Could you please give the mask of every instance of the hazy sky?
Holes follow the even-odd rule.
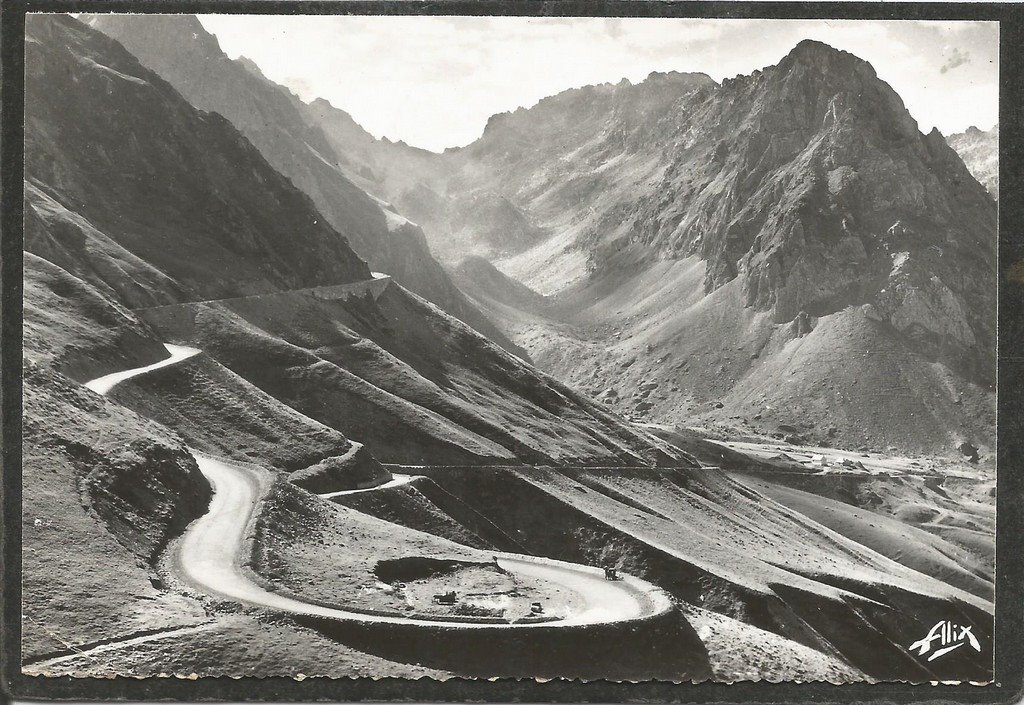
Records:
[[[974,124],[986,130],[998,120],[998,23],[964,22],[636,19],[308,16],[243,16],[205,15],[200,18],[232,58],[242,54],[254,60],[269,78],[286,85],[307,101],[320,96],[348,112],[371,133],[434,150],[467,144],[479,136],[489,115],[525,106],[568,88],[629,78],[636,83],[653,70],[704,71],[716,81],[777,63],[802,38],[818,39],[870,61],[879,75],[896,89],[924,132],[936,126],[947,135]]]

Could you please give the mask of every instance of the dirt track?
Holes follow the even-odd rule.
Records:
[[[194,348],[169,344],[164,344],[171,356],[165,359],[150,365],[109,374],[85,383],[84,386],[102,395],[109,393],[117,384],[137,376],[172,365],[195,355],[202,351]]]
[[[629,576],[614,582],[606,581],[599,569],[525,556],[498,554],[499,565],[510,572],[554,582],[580,594],[584,598],[585,608],[557,622],[502,624],[417,619],[387,615],[375,615],[316,605],[272,592],[260,586],[246,574],[239,561],[245,549],[245,536],[261,491],[261,482],[257,471],[196,453],[197,463],[216,490],[208,513],[191,525],[178,546],[174,558],[175,572],[191,586],[210,595],[285,612],[348,621],[387,624],[417,624],[425,626],[476,629],[552,627],[567,627],[618,622],[654,616],[670,609],[669,600],[652,586]]]
[[[382,484],[371,487],[345,490],[327,493],[318,494],[319,497],[329,500],[338,497],[361,493],[371,491],[391,488],[401,486],[407,484],[420,476],[397,473],[392,473],[392,479]]]
[[[513,573],[553,582],[579,594],[583,598],[584,608],[560,620],[534,623],[504,624],[417,619],[381,614],[369,614],[312,604],[265,589],[248,574],[242,564],[248,530],[263,488],[261,471],[191,451],[201,470],[214,488],[214,495],[207,513],[190,525],[175,548],[171,563],[176,574],[188,585],[208,595],[293,614],[346,622],[468,629],[527,629],[609,624],[659,616],[670,611],[673,606],[667,595],[654,586],[631,576],[612,582],[605,580],[601,569],[528,556],[497,554],[499,566]],[[170,357],[157,363],[107,375],[85,385],[104,395],[117,384],[133,377],[180,362],[200,352],[193,348],[166,344]],[[398,476],[384,485],[362,491],[396,486],[410,481],[412,477]]]

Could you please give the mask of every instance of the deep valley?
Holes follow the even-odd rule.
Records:
[[[719,84],[704,74],[652,73],[646,80],[573,89],[490,120],[479,141],[439,154],[376,138],[327,101],[304,102],[244,58],[230,59],[195,17],[184,15],[33,15],[27,20],[24,341],[23,670],[32,675],[131,676],[522,677],[690,681],[990,681],[994,626],[996,205],[984,138],[969,132],[971,156],[960,157],[937,130],[923,135],[897,95],[865,61],[817,42],[802,42],[777,64]],[[971,626],[983,647],[929,662],[908,649],[941,619]]]

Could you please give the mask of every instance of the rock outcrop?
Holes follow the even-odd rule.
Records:
[[[464,280],[469,291],[546,369],[600,393],[628,361],[628,378],[655,373],[684,391],[654,402],[646,417],[684,422],[708,400],[723,400],[722,418],[753,411],[743,389],[765,390],[767,407],[795,409],[790,398],[770,400],[784,389],[759,378],[775,372],[776,355],[791,356],[774,327],[792,331],[792,337],[822,348],[805,374],[836,389],[831,415],[862,403],[865,411],[892,392],[894,379],[842,379],[824,369],[844,360],[847,372],[860,365],[853,358],[889,350],[902,359],[900,376],[927,377],[925,366],[937,362],[966,385],[988,390],[995,380],[996,204],[938,132],[922,134],[900,99],[866,61],[818,42],[804,41],[776,65],[717,84],[699,76],[653,76],[643,83],[596,86],[555,95],[534,107],[493,117],[479,141],[443,155],[452,172],[443,186],[450,201],[484,189],[507,199],[549,236],[518,251],[492,256],[503,273],[549,296],[548,322],[538,322],[534,309],[517,316],[506,306],[489,304],[485,282]],[[943,416],[905,425],[896,443],[931,435],[924,423],[940,424],[943,450],[953,452],[956,433],[977,420],[956,409],[938,381]],[[827,320],[856,307],[873,323],[870,339],[854,345],[847,328],[861,328],[850,318]],[[840,422],[873,436],[872,419],[857,414]],[[602,345],[601,336],[615,330],[616,343]]]
[[[302,470],[291,473],[288,478],[293,484],[315,493],[326,493],[377,485],[388,480],[391,476],[362,444],[352,443],[350,450],[345,455],[327,458]]]

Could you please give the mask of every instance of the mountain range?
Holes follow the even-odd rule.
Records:
[[[688,646],[686,663],[657,665],[666,678],[749,677],[749,658],[779,677],[940,679],[948,667],[984,680],[991,665],[972,653],[935,668],[908,658],[903,640],[943,616],[972,622],[983,639],[991,635],[992,578],[986,469],[993,435],[995,203],[938,133],[922,135],[894,92],[860,58],[804,41],[777,65],[719,85],[703,74],[652,74],[646,81],[577,88],[491,120],[478,142],[440,155],[373,137],[325,100],[307,104],[265,78],[251,61],[228,59],[194,16],[35,15],[26,24],[24,658],[40,664],[102,646],[98,673],[192,672],[406,676],[468,674],[451,649],[412,659],[396,643],[338,639],[324,626],[250,610],[185,587],[169,550],[223,488],[213,487],[195,458],[211,456],[259,474],[244,569],[310,604],[366,600],[382,588],[384,555],[428,563],[456,551],[506,551],[591,565],[616,565],[672,596],[671,639]],[[888,485],[871,474],[804,492],[819,476],[779,461],[741,460],[714,439],[780,432],[797,440],[949,455],[968,440],[981,447],[982,467],[938,483],[911,470]],[[191,357],[97,393],[85,382],[166,359],[165,343],[194,349]],[[181,647],[131,649],[132,640],[166,633]],[[959,513],[947,490],[972,497]]]
[[[492,117],[477,142],[434,155],[368,136],[343,113],[319,100],[309,106],[339,149],[356,155],[352,173],[423,225],[433,249],[449,264],[463,290],[542,368],[600,398],[622,414],[679,424],[699,421],[745,433],[770,434],[791,426],[823,443],[947,454],[966,441],[994,448],[995,302],[995,203],[938,131],[922,134],[897,94],[861,59],[818,42],[803,41],[776,65],[718,84],[704,74],[655,73],[636,86],[626,81],[565,91],[526,108]]]

